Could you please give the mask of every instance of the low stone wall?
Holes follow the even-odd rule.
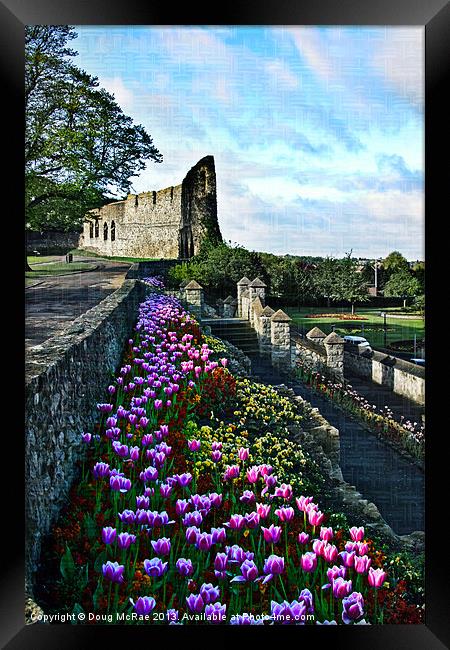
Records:
[[[32,231],[26,231],[26,251],[28,255],[32,255],[36,251],[41,254],[65,254],[70,250],[78,247],[80,238],[80,232],[73,232],[51,231],[44,232]]]
[[[298,360],[307,367],[318,372],[324,372],[327,368],[327,355],[324,347],[305,338],[305,340],[299,336],[292,336],[292,362],[291,364],[293,367]]]
[[[165,279],[170,268],[171,268],[188,260],[178,258],[180,259],[164,259],[142,262],[137,262],[132,265],[128,271],[126,277],[128,279],[142,279],[151,276],[161,276]]]
[[[26,359],[26,418],[25,451],[26,507],[26,583],[28,592],[32,592],[33,578],[39,559],[42,539],[50,530],[67,498],[70,487],[76,477],[76,463],[86,452],[80,437],[82,432],[91,431],[98,416],[96,403],[107,401],[105,391],[121,361],[125,345],[137,318],[137,309],[145,294],[145,284],[134,280],[125,280],[121,288],[111,294],[96,306],[79,317],[62,333],[29,350]]]
[[[345,350],[344,355],[344,373],[352,374],[386,387],[390,390],[411,400],[421,405],[425,405],[425,372],[424,368],[398,358],[389,356],[374,350],[370,356],[357,355]]]

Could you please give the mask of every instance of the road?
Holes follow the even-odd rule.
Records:
[[[122,285],[130,264],[126,263],[88,258],[79,258],[75,261],[86,261],[98,263],[98,269],[91,271],[64,276],[42,277],[36,285],[27,287],[25,293],[25,343],[26,349],[39,344],[60,332],[76,318],[97,304]]]

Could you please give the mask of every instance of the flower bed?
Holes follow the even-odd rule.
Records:
[[[348,313],[319,313],[321,314],[314,313],[309,314],[305,314],[305,318],[317,319],[322,318],[326,318],[330,319],[330,318],[338,320],[349,320],[353,321],[362,320],[368,320],[368,318],[360,315]]]
[[[327,378],[322,374],[311,369],[301,362],[297,362],[297,373],[300,379],[330,399],[345,410],[363,420],[370,429],[392,442],[399,445],[416,459],[423,461],[425,452],[425,427],[416,422],[412,422],[401,416],[400,421],[396,421],[392,411],[386,406],[382,409],[371,403],[353,389],[351,385],[343,382],[337,382],[332,379]]]
[[[301,422],[302,414],[270,388],[234,378],[227,369],[227,359],[213,360],[215,354],[202,340],[198,324],[173,298],[152,293],[141,306],[135,332],[122,368],[108,390],[109,400],[99,405],[100,421],[96,432],[81,434],[89,448],[80,483],[74,487],[70,506],[55,529],[49,555],[59,555],[61,578],[53,583],[52,611],[86,612],[87,623],[176,624],[359,624],[388,622],[397,604],[397,592],[388,586],[382,564],[384,556],[377,551],[361,526],[344,530],[332,529],[332,516],[321,511],[318,502],[304,490],[321,484],[310,459],[289,440],[288,424]]]

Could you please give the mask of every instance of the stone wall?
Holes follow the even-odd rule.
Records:
[[[63,255],[72,249],[77,248],[79,243],[80,233],[76,232],[48,231],[46,232],[26,231],[26,251],[28,255],[32,255],[36,251],[41,254],[58,254]]]
[[[95,307],[79,317],[62,333],[29,350],[26,359],[26,418],[25,453],[26,503],[26,579],[28,591],[32,590],[33,576],[39,560],[42,539],[50,530],[67,498],[70,487],[76,476],[76,461],[83,457],[85,449],[81,440],[81,432],[91,431],[98,414],[96,403],[107,401],[106,389],[121,361],[125,345],[137,318],[137,309],[145,294],[145,284],[134,280],[125,280],[121,288],[110,295]]]
[[[344,351],[344,374],[353,374],[363,379],[369,380],[386,387],[397,394],[402,395],[421,405],[425,405],[425,372],[424,368],[398,358],[389,356],[374,350],[370,355],[363,356]]]
[[[213,156],[206,156],[189,171],[181,184],[157,191],[151,191],[129,196],[124,200],[111,203],[88,213],[80,241],[81,248],[108,256],[115,256],[161,258],[189,258],[198,252],[201,243],[206,234],[214,241],[222,241],[217,218],[216,183],[214,160]]]
[[[295,365],[296,362],[299,361],[308,368],[321,373],[327,370],[327,356],[324,346],[318,344],[298,336],[293,336],[292,359],[291,365]]]

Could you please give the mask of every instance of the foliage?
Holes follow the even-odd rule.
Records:
[[[66,230],[80,227],[86,211],[130,190],[131,178],[145,168],[144,159],[162,162],[162,157],[142,125],[135,125],[130,117],[124,114],[112,95],[99,87],[98,80],[75,66],[69,59],[77,54],[66,45],[77,36],[72,27],[65,25],[27,25],[25,29],[25,47],[26,65],[25,88],[26,127],[25,148],[26,172],[26,211],[27,227],[42,230],[53,228]]]
[[[384,288],[384,295],[388,297],[397,297],[404,298],[418,296],[420,293],[420,284],[418,279],[408,271],[400,271],[392,274],[390,277]]]
[[[392,274],[404,271],[409,271],[409,265],[405,257],[398,251],[392,251],[382,262],[382,267],[386,274],[388,279]]]

